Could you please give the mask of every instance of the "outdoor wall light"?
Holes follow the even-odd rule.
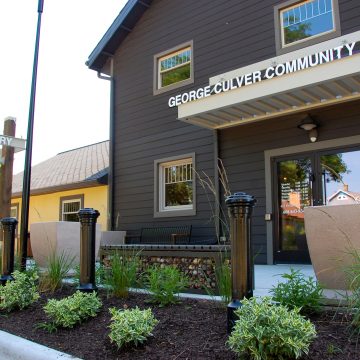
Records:
[[[311,142],[316,142],[318,137],[318,131],[317,129],[319,125],[310,115],[307,115],[301,122],[298,126],[299,129],[302,129],[308,132],[309,138]]]

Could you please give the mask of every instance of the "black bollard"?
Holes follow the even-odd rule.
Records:
[[[96,223],[97,219],[100,214],[98,211],[91,208],[84,208],[79,211],[78,214],[80,222],[80,285],[77,289],[83,292],[88,292],[97,291],[96,283],[95,278],[95,252],[96,230]]]
[[[3,286],[8,281],[15,280],[12,276],[14,269],[14,253],[15,243],[16,227],[18,223],[17,218],[7,217],[2,219],[1,220],[3,237],[2,260],[2,264],[0,282]]]
[[[254,281],[254,268],[252,251],[251,238],[250,234],[252,209],[256,203],[256,199],[252,196],[242,192],[239,192],[227,197],[225,202],[227,206],[230,219],[231,258],[232,278],[232,302],[228,305],[227,312],[227,330],[230,335],[232,331],[238,316],[234,313],[238,308],[242,306],[241,301],[244,297],[249,298],[253,297]]]

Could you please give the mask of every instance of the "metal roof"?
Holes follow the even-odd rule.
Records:
[[[102,142],[86,146],[60,153],[53,157],[32,167],[31,184],[31,194],[44,194],[63,190],[107,184],[107,179],[109,163],[109,141]],[[13,176],[12,195],[17,196],[22,193],[23,172]]]
[[[101,71],[108,59],[110,57],[114,54],[116,50],[121,44],[129,33],[130,33],[145,11],[148,9],[152,2],[152,0],[129,0],[114,21],[105,34],[91,53],[86,61],[86,65],[92,70]]]

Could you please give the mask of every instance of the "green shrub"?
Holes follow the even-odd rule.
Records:
[[[83,293],[78,291],[72,295],[61,300],[51,299],[48,302],[44,307],[44,311],[51,320],[52,326],[56,328],[60,327],[71,328],[75,325],[91,317],[95,317],[102,305],[102,303],[95,292],[91,293]]]
[[[141,310],[137,307],[134,309],[118,310],[114,308],[110,308],[109,310],[112,316],[111,319],[109,338],[114,343],[120,348],[126,344],[132,343],[137,346],[145,341],[149,336],[153,336],[152,332],[158,321],[152,313],[151,309]]]
[[[164,306],[177,303],[178,301],[176,294],[182,291],[188,284],[188,280],[176,267],[170,266],[160,267],[155,265],[148,269],[145,275],[145,283],[148,289],[151,293],[151,302],[159,304],[161,307]]]
[[[14,279],[13,281],[7,281],[5,286],[0,286],[0,310],[3,310],[9,312],[16,309],[22,309],[27,307],[37,300],[39,298],[39,294],[37,290],[36,282],[38,278],[37,274],[35,272],[31,274],[23,273],[18,271],[14,271],[13,275]]]
[[[52,251],[47,259],[47,266],[44,274],[40,278],[40,287],[41,291],[46,291],[53,292],[62,286],[62,282],[68,273],[76,257],[72,257],[64,251],[57,255],[56,251]]]
[[[236,311],[239,320],[236,321],[234,329],[229,338],[228,344],[232,350],[240,356],[248,356],[252,359],[257,360],[280,360],[290,358],[298,358],[308,353],[310,344],[316,336],[315,326],[299,314],[299,309],[289,310],[286,306],[280,305],[274,305],[270,297],[264,297],[262,300],[254,298],[249,300],[245,299],[242,302],[243,306]]]
[[[136,285],[137,270],[139,266],[139,258],[138,254],[133,254],[130,256],[125,253],[116,252],[111,259],[111,268],[104,271],[104,283],[109,292],[113,295],[117,297],[127,297],[129,288]]]
[[[313,277],[306,277],[298,270],[290,269],[290,273],[283,274],[282,277],[288,281],[283,283],[279,283],[270,290],[273,296],[273,300],[292,309],[296,307],[301,309],[301,313],[310,313],[319,311],[323,290]]]

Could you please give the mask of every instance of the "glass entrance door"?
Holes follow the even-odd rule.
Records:
[[[273,163],[274,189],[273,187],[275,201],[274,206],[274,261],[278,263],[310,263],[310,259],[307,246],[304,222],[304,207],[324,205],[328,206],[352,204],[360,204],[360,149],[358,148],[336,149],[310,153],[299,156],[294,156],[274,159]]]
[[[277,197],[276,222],[277,228],[275,229],[276,237],[274,258],[276,262],[306,263],[310,261],[306,240],[304,222],[304,207],[313,205],[314,191],[314,180],[313,169],[314,161],[311,155],[299,158],[279,160],[276,161],[275,182],[277,185],[275,190]]]

